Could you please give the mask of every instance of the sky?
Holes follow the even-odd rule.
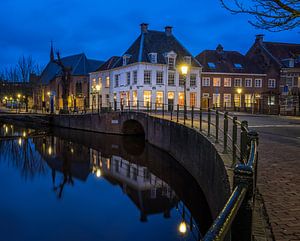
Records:
[[[50,41],[53,40],[55,49],[60,51],[61,57],[84,52],[88,58],[105,60],[114,55],[122,55],[140,33],[140,23],[149,23],[149,29],[163,31],[166,25],[173,25],[173,32],[177,39],[195,56],[205,49],[215,49],[218,44],[222,44],[225,50],[237,50],[244,54],[254,41],[256,34],[265,34],[265,41],[273,41],[299,43],[300,38],[299,29],[283,32],[273,33],[256,29],[247,22],[252,18],[246,15],[233,15],[221,7],[219,0],[154,0],[150,1],[134,0],[83,0],[0,0],[0,69],[15,64],[21,55],[31,55],[41,66],[45,66],[49,60]]]

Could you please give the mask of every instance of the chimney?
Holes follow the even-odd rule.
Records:
[[[147,23],[144,23],[140,24],[141,29],[141,33],[147,33],[148,31],[148,24]]]
[[[173,35],[172,34],[172,28],[174,27],[170,26],[166,26],[165,28],[165,32],[167,36]]]
[[[217,53],[221,54],[222,52],[223,54],[223,46],[220,44],[219,43],[216,49]]]
[[[257,42],[262,43],[264,38],[264,35],[262,34],[257,34],[256,37],[255,42]]]

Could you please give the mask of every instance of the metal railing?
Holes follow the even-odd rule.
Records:
[[[134,101],[119,102],[115,101],[104,106],[100,105],[82,106],[71,107],[63,111],[55,111],[50,114],[66,114],[70,115],[97,114],[101,115],[106,112],[143,112],[150,116],[175,122],[177,123],[199,131],[219,147],[221,147],[224,154],[230,155],[232,161],[230,166],[234,168],[234,188],[228,200],[223,209],[213,223],[211,227],[202,240],[208,241],[213,240],[222,240],[226,237],[230,236],[234,240],[251,240],[252,236],[251,232],[252,228],[252,213],[254,202],[256,184],[257,166],[258,154],[257,156],[258,137],[257,133],[249,130],[247,121],[239,121],[236,116],[231,116],[229,112],[216,109],[180,105],[166,104],[154,102]],[[35,113],[50,113],[50,111],[34,109],[28,111]]]

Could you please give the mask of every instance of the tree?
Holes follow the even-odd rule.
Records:
[[[282,31],[297,28],[300,24],[300,19],[299,21],[300,13],[300,0],[253,0],[249,1],[237,0],[220,0],[223,7],[229,11],[234,14],[246,14],[254,16],[255,21],[249,21],[249,23],[257,28],[264,29],[270,31]]]
[[[17,66],[19,73],[20,80],[23,82],[29,82],[30,76],[30,74],[39,74],[40,70],[39,66],[35,62],[31,56],[25,57],[26,56],[21,56],[18,61]]]

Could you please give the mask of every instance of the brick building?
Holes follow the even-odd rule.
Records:
[[[201,92],[202,93],[201,104],[203,108],[212,107],[218,107],[224,109],[234,109],[243,110],[254,112],[260,112],[263,110],[267,110],[268,112],[272,112],[276,110],[276,100],[269,94],[276,90],[276,83],[272,82],[268,83],[267,75],[251,60],[237,51],[225,51],[221,45],[218,45],[215,50],[206,50],[200,53],[196,58],[201,64],[203,66]]]
[[[275,42],[267,42],[263,40],[263,35],[257,35],[254,43],[251,47],[246,55],[249,58],[256,64],[260,66],[265,73],[266,73],[269,80],[273,79],[276,83],[276,93],[279,99],[280,111],[281,114],[299,114],[300,76],[300,44],[285,43]]]

